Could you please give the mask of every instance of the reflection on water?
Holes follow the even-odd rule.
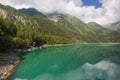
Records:
[[[39,49],[29,53],[26,56],[25,54],[25,58],[20,65],[13,76],[12,80],[119,80],[120,76],[120,58],[119,60],[120,54],[120,45],[110,44],[77,44],[75,45],[59,47],[51,47]]]

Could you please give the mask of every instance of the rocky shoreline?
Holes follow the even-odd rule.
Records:
[[[17,67],[20,62],[20,60],[18,60],[13,63],[15,64],[10,64],[6,66],[1,66],[0,69],[0,80],[9,80],[10,77],[13,73],[16,67]]]
[[[0,56],[0,80],[9,80],[11,76],[14,72],[16,68],[19,64],[23,58],[23,55],[28,52],[41,48],[43,46],[39,47],[31,47],[28,49],[13,49],[15,50],[8,52],[10,53],[5,53],[1,55]]]
[[[10,76],[12,75],[16,68],[19,64],[21,60],[22,59],[18,56],[22,54],[21,52],[14,50],[16,51],[11,51],[10,53],[6,53],[0,54],[0,80],[9,80]]]
[[[33,50],[38,49],[38,47],[33,47],[25,50],[19,49],[14,49],[16,50],[9,52],[11,53],[5,53],[1,55],[0,56],[0,80],[9,80],[9,79],[14,72],[17,66],[18,66],[22,59],[22,56],[26,53]]]

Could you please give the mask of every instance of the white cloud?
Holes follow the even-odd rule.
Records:
[[[82,1],[80,0],[23,0],[25,1],[21,0],[0,0],[0,3],[7,5],[9,5],[18,9],[19,8],[26,8],[31,7],[35,8],[40,11],[44,13],[49,13],[56,12],[63,13],[67,13],[71,15],[75,16],[80,19],[86,22],[90,22],[93,21],[103,25],[106,24],[113,23],[119,21],[120,21],[120,8],[119,3],[120,5],[120,0],[100,0],[101,4],[102,2],[102,7],[98,8],[96,8],[93,6],[86,6],[82,5]]]

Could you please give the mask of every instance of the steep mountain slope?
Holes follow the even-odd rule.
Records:
[[[109,26],[108,25],[108,29],[120,32],[120,22],[112,24]]]
[[[102,27],[102,26],[94,22],[89,22],[91,23],[86,24],[82,21],[78,19],[75,17],[69,15],[61,14],[53,13],[55,14],[50,14],[48,15],[49,19],[57,23],[58,24],[63,25],[68,29],[75,32],[75,33],[79,34],[78,40],[90,42],[108,42],[110,39],[110,35],[109,35],[111,31]]]
[[[112,24],[108,26],[107,25],[107,29],[112,30],[111,34],[109,35],[112,35],[111,38],[112,41],[115,42],[120,42],[120,22],[119,22]]]
[[[48,17],[51,21],[53,23],[57,26],[60,26],[58,27],[64,30],[62,32],[65,30],[64,34],[65,32],[68,33],[67,32],[70,34],[67,34],[67,37],[69,36],[69,38],[75,42],[92,42],[96,41],[96,42],[98,41],[93,38],[90,38],[93,36],[88,34],[88,28],[87,30],[88,27],[85,23],[76,18],[69,15],[59,14],[51,14],[49,15],[48,16]],[[40,21],[41,19],[43,21],[41,17],[40,18],[38,14],[37,15],[35,14],[39,12],[35,11],[35,9],[27,9],[26,8],[26,12],[24,11],[25,12],[22,11],[25,10],[25,9],[22,9],[24,10],[20,9],[22,10],[18,10],[21,11],[26,14],[31,16],[32,18],[37,19]],[[44,31],[42,32],[48,32],[43,30],[48,28],[48,26],[44,26],[46,27],[42,27],[42,31],[40,32]],[[59,33],[62,31],[59,30],[55,30]],[[34,15],[29,14],[29,10],[30,12]],[[56,31],[53,31],[49,33],[55,32]],[[41,14],[39,15],[41,16]],[[62,35],[64,36],[66,35]]]
[[[110,35],[111,31],[108,29],[104,28],[100,25],[94,22],[89,22],[87,25],[89,26],[90,32],[90,33],[94,35],[97,40],[104,42],[109,42],[110,40]]]

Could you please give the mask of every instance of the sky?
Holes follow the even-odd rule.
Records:
[[[17,9],[24,8],[34,8],[41,12],[46,14],[47,13],[54,13],[54,12],[69,14],[78,18],[83,21],[87,23],[90,22],[97,22],[98,24],[105,25],[114,23],[119,22],[120,22],[120,0],[0,0],[0,3],[5,5],[9,5]]]
[[[102,7],[102,5],[100,1],[98,0],[82,0],[83,6],[94,6],[96,8]]]

